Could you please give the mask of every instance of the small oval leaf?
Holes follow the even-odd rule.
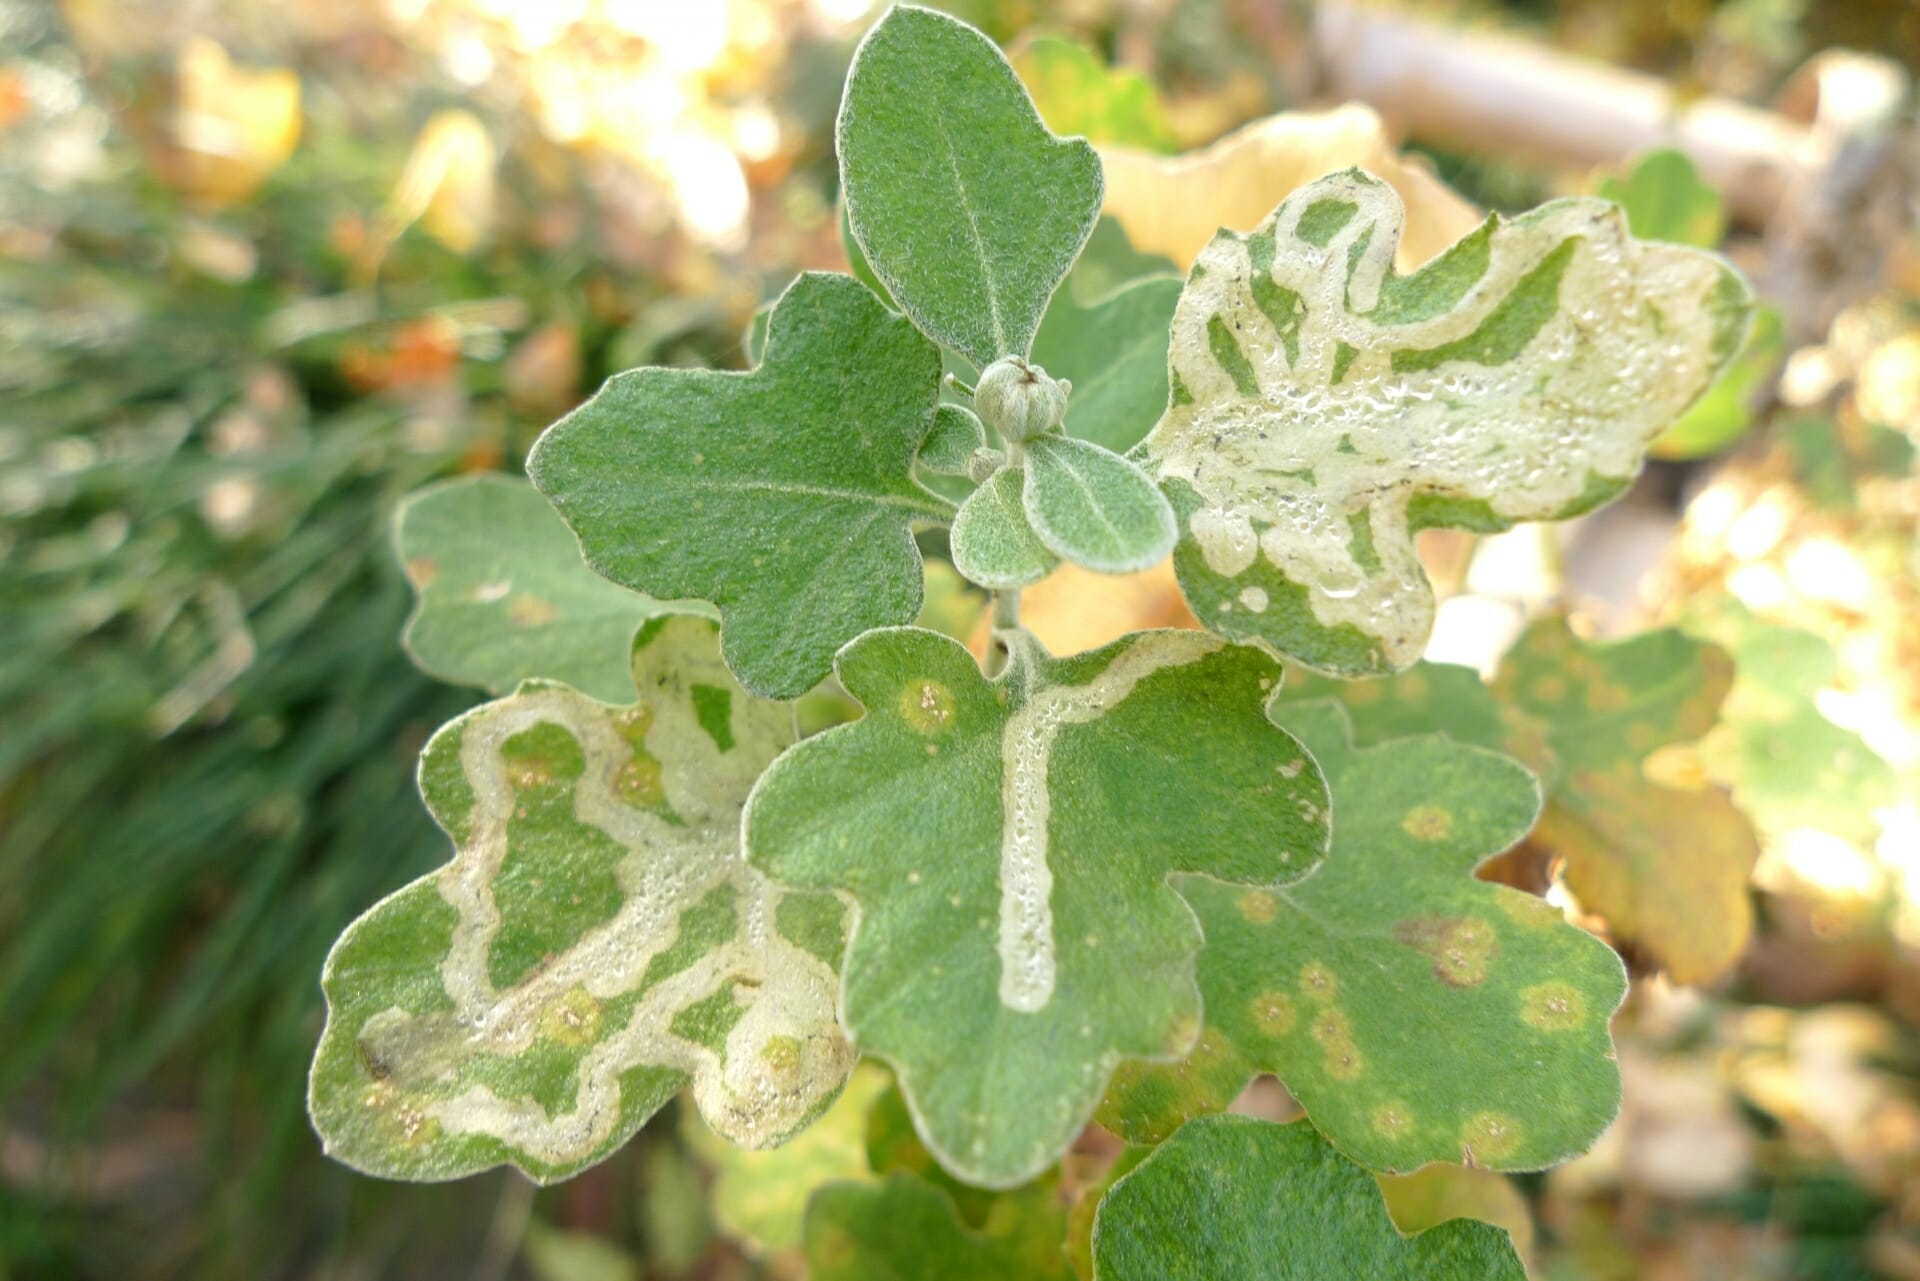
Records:
[[[1040,580],[1060,563],[1030,528],[1022,501],[1023,471],[1017,468],[1002,468],[975,490],[962,505],[951,530],[950,546],[956,569],[971,582],[993,590],[1014,590]]]
[[[1106,573],[1134,572],[1155,565],[1171,551],[1178,534],[1172,509],[1150,479],[1137,466],[1091,442],[1059,436],[1046,436],[1029,442],[1022,498],[1027,517],[1036,535],[1051,551],[1083,567]]]

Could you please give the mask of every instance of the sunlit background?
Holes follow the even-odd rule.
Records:
[[[688,1119],[667,1115],[609,1164],[552,1191],[497,1173],[441,1189],[385,1187],[326,1164],[304,1119],[303,1074],[320,1026],[319,959],[348,918],[447,855],[412,789],[412,758],[429,731],[479,696],[435,686],[410,668],[395,641],[409,598],[386,545],[396,498],[441,475],[516,467],[535,434],[614,371],[640,364],[739,366],[752,313],[801,268],[844,270],[831,126],[852,47],[879,8],[865,0],[0,0],[0,1087],[0,1277],[723,1278],[800,1275],[792,1250],[759,1251],[704,1200],[718,1158]],[[1137,247],[1183,269],[1216,225],[1249,226],[1295,184],[1354,163],[1388,176],[1409,204],[1408,258],[1423,259],[1493,210],[1591,191],[1697,213],[1687,235],[1736,259],[1774,311],[1727,386],[1621,504],[1565,529],[1428,535],[1421,549],[1444,599],[1431,656],[1494,671],[1529,617],[1564,604],[1588,635],[1675,623],[1728,649],[1736,672],[1718,724],[1703,738],[1648,754],[1641,772],[1676,801],[1727,788],[1756,836],[1753,937],[1737,967],[1699,988],[1645,973],[1616,1027],[1628,1089],[1622,1120],[1592,1155],[1543,1176],[1462,1175],[1435,1196],[1516,1228],[1541,1279],[1920,1277],[1920,206],[1920,147],[1910,79],[1920,65],[1920,7],[1911,0],[1427,0],[1373,8],[1267,0],[978,0],[947,6],[1005,43],[1052,125],[1103,145],[1111,216]],[[1068,571],[1029,594],[1028,617],[1058,650],[1186,617],[1168,572],[1109,581]],[[1536,56],[1592,59],[1590,82],[1553,63],[1511,91],[1592,94],[1590,113],[1502,100],[1503,132],[1473,120],[1470,84],[1396,82],[1386,53],[1448,48],[1501,75]],[[1527,847],[1493,870],[1585,919],[1550,849]],[[1679,139],[1699,163],[1682,184],[1634,173],[1646,147]],[[948,622],[971,636],[978,602],[955,597]]]

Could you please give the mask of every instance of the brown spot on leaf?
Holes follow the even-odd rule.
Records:
[[[1453,832],[1453,817],[1447,809],[1430,805],[1423,805],[1410,810],[1404,817],[1401,824],[1402,829],[1417,840],[1428,842],[1444,840]]]
[[[1297,1015],[1295,1004],[1289,995],[1278,992],[1263,992],[1255,996],[1250,1003],[1250,1015],[1259,1031],[1268,1037],[1280,1037],[1290,1032],[1296,1023]]]
[[[1489,1111],[1476,1114],[1463,1125],[1460,1133],[1464,1164],[1473,1165],[1488,1161],[1498,1161],[1512,1155],[1519,1147],[1523,1131],[1513,1118],[1502,1113]]]
[[[1395,938],[1432,958],[1434,976],[1453,987],[1474,987],[1485,979],[1491,959],[1499,953],[1497,933],[1488,922],[1473,916],[1453,917],[1427,916],[1407,919],[1395,924]]]
[[[1260,924],[1270,923],[1276,918],[1278,903],[1277,897],[1269,890],[1247,890],[1238,897],[1237,904],[1240,912],[1244,919],[1251,923]]]
[[[439,570],[438,560],[427,556],[416,556],[405,561],[405,573],[410,583],[415,589],[424,591],[437,577]]]

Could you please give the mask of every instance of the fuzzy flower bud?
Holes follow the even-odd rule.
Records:
[[[1009,442],[1022,442],[1036,438],[1058,424],[1065,415],[1071,382],[1051,379],[1042,368],[1017,357],[1004,357],[990,365],[981,375],[973,399],[979,417]]]

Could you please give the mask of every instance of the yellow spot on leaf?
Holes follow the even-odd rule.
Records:
[[[552,622],[556,615],[555,607],[545,599],[534,595],[522,594],[513,597],[509,602],[507,611],[510,622],[519,627],[529,627],[542,625]]]
[[[418,590],[423,590],[433,582],[440,570],[436,559],[425,556],[419,556],[408,559],[405,565],[405,573],[411,585]]]
[[[774,1036],[769,1038],[761,1049],[760,1056],[768,1076],[776,1081],[790,1079],[797,1074],[802,1064],[802,1045],[798,1038],[790,1036]]]
[[[1297,1016],[1295,1004],[1290,996],[1279,992],[1264,992],[1255,996],[1250,1003],[1250,1013],[1255,1024],[1262,1033],[1270,1037],[1284,1036],[1294,1028]]]
[[[1401,826],[1408,834],[1421,841],[1437,841],[1446,839],[1453,831],[1453,818],[1450,812],[1439,807],[1424,804],[1408,812],[1403,819]]]
[[[1353,1040],[1350,1021],[1342,1010],[1330,1007],[1316,1014],[1310,1026],[1310,1034],[1323,1051],[1323,1068],[1330,1077],[1340,1080],[1347,1080],[1359,1075],[1363,1065],[1360,1053]]]
[[[1473,1164],[1483,1161],[1498,1161],[1513,1154],[1518,1149],[1522,1135],[1521,1127],[1513,1118],[1501,1113],[1489,1111],[1480,1113],[1471,1118],[1463,1125],[1460,1134],[1465,1164]]]
[[[1491,959],[1498,954],[1498,936],[1489,923],[1476,917],[1431,917],[1409,918],[1395,925],[1395,938],[1432,958],[1434,976],[1451,986],[1462,987],[1474,986],[1485,980]]]
[[[614,777],[615,789],[622,799],[630,804],[641,806],[656,806],[665,798],[661,764],[650,757],[636,755],[620,766]]]
[[[1571,985],[1561,981],[1549,981],[1528,987],[1521,992],[1522,1018],[1533,1027],[1548,1031],[1564,1031],[1580,1026],[1585,1020],[1586,1006],[1583,994]]]
[[[1248,890],[1240,895],[1238,901],[1239,910],[1244,919],[1254,924],[1265,924],[1273,921],[1277,913],[1278,900],[1274,894],[1265,890]]]
[[[581,986],[576,985],[568,990],[544,1011],[540,1025],[543,1035],[560,1044],[575,1047],[585,1046],[598,1040],[603,1021],[601,1004]]]
[[[1390,1139],[1401,1139],[1411,1132],[1413,1121],[1411,1112],[1405,1105],[1398,1103],[1389,1103],[1376,1108],[1371,1119],[1372,1126],[1376,1133]]]
[[[1180,1015],[1169,1025],[1164,1044],[1166,1051],[1171,1054],[1185,1056],[1193,1050],[1199,1040],[1202,1028],[1201,1021],[1197,1015],[1189,1013]]]
[[[920,680],[908,684],[901,693],[899,704],[900,713],[910,726],[922,734],[935,734],[949,729],[955,713],[955,700],[950,690],[942,683],[930,680]]]
[[[1327,967],[1318,963],[1310,963],[1301,969],[1299,984],[1302,991],[1310,1000],[1321,1003],[1329,1002],[1335,999],[1338,993],[1338,977]]]

